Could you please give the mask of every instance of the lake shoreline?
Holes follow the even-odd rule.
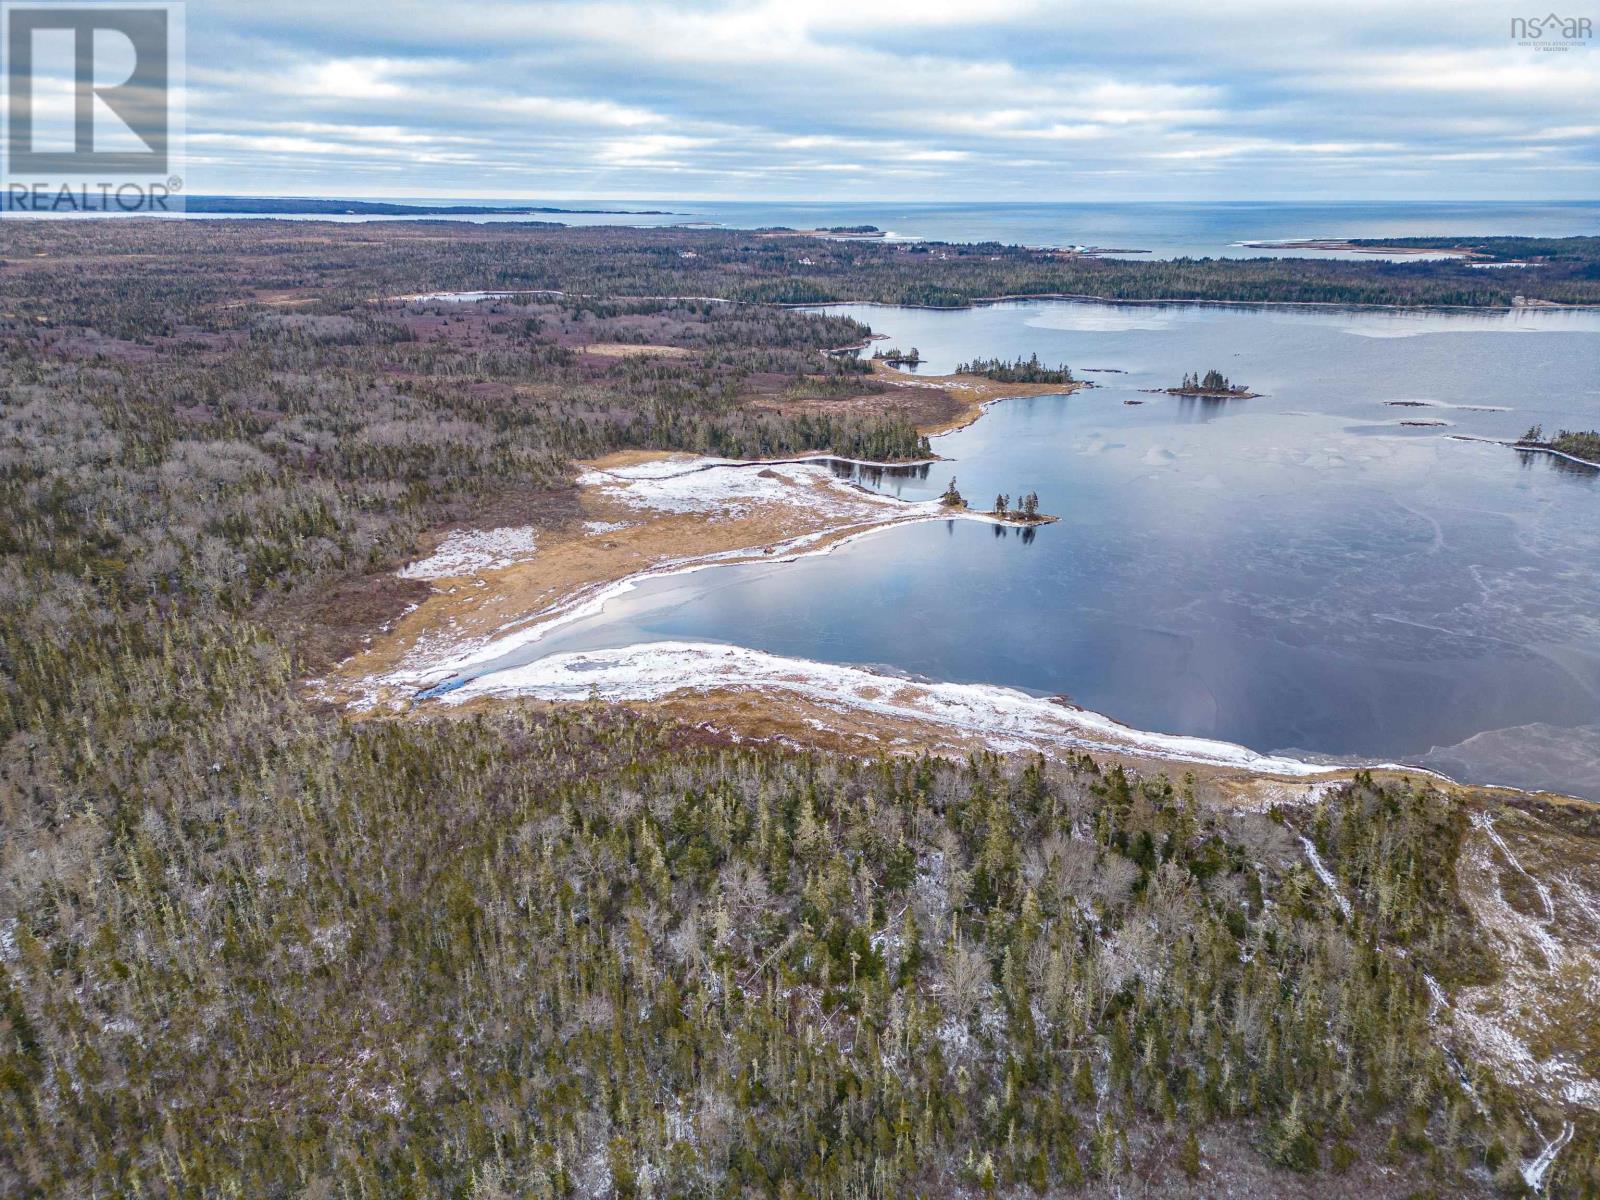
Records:
[[[1413,312],[1507,313],[1529,310],[1562,312],[1600,310],[1600,304],[1573,304],[1550,302],[1470,305],[1365,303],[1350,301],[1232,300],[1181,297],[1159,298],[1122,298],[1082,293],[1032,293],[976,297],[960,305],[933,305],[904,302],[855,299],[778,303],[772,307],[803,309],[822,309],[839,306],[875,307],[940,312],[959,312],[999,304],[1035,301],[1078,302],[1113,305],[1144,306],[1200,305],[1230,308],[1295,308]],[[744,301],[726,301],[730,303],[757,303]]]
[[[1387,256],[1392,255],[1407,257],[1435,257],[1464,260],[1485,257],[1481,253],[1465,247],[1443,248],[1420,247],[1332,238],[1311,238],[1262,241],[1247,241],[1239,243],[1242,248],[1269,250],[1274,249],[1323,250]]]
[[[948,684],[781,656],[714,643],[639,644],[603,654],[557,654],[475,675],[471,671],[595,613],[644,582],[740,562],[785,562],[810,557],[897,526],[963,518],[1002,526],[1039,524],[886,496],[819,473],[828,461],[886,469],[930,466],[934,463],[866,463],[823,454],[786,460],[707,460],[661,452],[630,451],[588,463],[579,479],[580,507],[599,518],[554,540],[543,533],[527,559],[465,579],[450,580],[366,650],[311,686],[317,694],[362,717],[401,717],[525,704],[565,704],[595,699],[696,725],[727,736],[872,754],[961,756],[976,752],[1028,752],[1053,757],[1092,752],[1144,772],[1199,773],[1218,800],[1240,804],[1303,802],[1367,769],[1453,788],[1455,782],[1419,766],[1290,760],[1219,740],[1138,730],[1067,701],[997,685]],[[738,520],[713,521],[689,496],[687,513],[670,507],[626,524],[614,519],[641,498],[626,494],[699,476],[711,494],[731,475],[776,484],[786,500]],[[968,381],[978,396],[951,429],[964,428],[1000,400],[1023,395],[1070,393],[1078,387]],[[548,564],[581,551],[632,546],[635,552],[549,576]],[[819,488],[867,507],[819,519],[806,494]],[[913,378],[880,364],[875,370],[902,377],[902,386],[947,386],[953,376]],[[582,673],[578,693],[558,673]],[[637,558],[640,546],[649,546],[649,561]],[[766,477],[801,471],[783,482]]]
[[[937,305],[867,299],[842,298],[802,301],[747,300],[705,295],[609,295],[598,293],[569,293],[559,289],[502,289],[490,291],[454,290],[376,296],[368,298],[374,303],[475,303],[514,299],[520,296],[549,296],[636,302],[714,303],[762,308],[817,310],[840,306],[873,307],[938,312],[962,312],[993,305],[1033,301],[1047,301],[1132,306],[1202,305],[1215,307],[1254,309],[1264,308],[1317,309],[1360,311],[1499,313],[1526,311],[1600,311],[1600,304],[1564,303],[1540,300],[1521,303],[1465,305],[1431,304],[1402,304],[1344,301],[1239,300],[1185,297],[1126,298],[1084,293],[1030,293],[975,297],[963,304]],[[838,348],[846,350],[863,348],[853,346]]]
[[[1464,434],[1450,435],[1452,440],[1469,441],[1503,446],[1524,453],[1541,453],[1585,467],[1600,471],[1600,462],[1587,459],[1559,450],[1550,445],[1533,444],[1515,440],[1496,439]]]
[[[426,563],[453,560],[446,550],[451,538],[494,538],[495,530],[449,530],[400,572],[410,578],[430,578],[435,591],[371,640],[368,648],[342,663],[313,688],[325,699],[362,710],[407,703],[418,693],[445,682],[456,666],[476,659],[483,647],[521,645],[643,581],[733,562],[779,562],[819,552],[886,528],[938,520],[967,520],[1026,531],[1056,520],[1052,517],[1016,518],[928,501],[908,502],[836,476],[835,463],[870,470],[930,470],[938,457],[887,463],[825,453],[766,460],[728,460],[661,451],[623,451],[578,465],[577,508],[586,519],[521,537],[521,551],[500,561],[428,576]],[[998,399],[985,387],[977,410]]]
[[[895,387],[939,390],[954,396],[961,410],[952,418],[920,424],[917,431],[930,438],[941,436],[966,428],[981,418],[991,405],[1012,398],[1049,395],[1068,395],[1095,387],[1093,381],[1077,380],[1061,383],[1006,383],[978,375],[964,374],[922,375],[896,369],[881,359],[872,359],[873,380]]]

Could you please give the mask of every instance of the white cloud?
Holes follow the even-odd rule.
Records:
[[[474,195],[492,171],[496,187],[538,197],[557,184],[571,194],[647,195],[668,183],[684,195],[817,194],[819,178],[858,195],[885,195],[883,180],[901,180],[905,196],[990,197],[1001,178],[1028,189],[1012,199],[1116,195],[1330,195],[1329,188],[1377,196],[1393,185],[1437,195],[1498,194],[1511,183],[1489,163],[1517,163],[1516,195],[1593,195],[1600,180],[1591,115],[1600,87],[1600,48],[1545,55],[1515,47],[1502,11],[1448,0],[1309,0],[1292,14],[1264,0],[1136,0],[1116,6],[1077,0],[887,0],[886,4],[720,0],[692,4],[486,0],[466,6],[354,0],[341,4],[213,0],[189,12],[190,142],[216,176],[209,189],[341,193],[364,171],[414,163],[404,194]]]

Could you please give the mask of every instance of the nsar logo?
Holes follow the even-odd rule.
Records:
[[[1587,43],[1594,31],[1591,17],[1566,17],[1553,13],[1542,16],[1512,18],[1510,36],[1520,44],[1542,50],[1564,51]]]

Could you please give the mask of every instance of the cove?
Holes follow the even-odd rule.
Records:
[[[1600,472],[1452,435],[1511,439],[1536,422],[1548,429],[1600,427],[1600,312],[1515,310],[1501,313],[1033,302],[951,311],[832,305],[923,356],[923,371],[945,372],[967,358],[1038,355],[1097,382],[1088,392],[1007,400],[933,447],[950,461],[928,470],[870,473],[862,483],[915,500],[936,496],[954,474],[968,499],[985,508],[996,493],[1035,490],[1059,523],[1028,533],[956,521],[892,528],[809,560],[718,567],[645,582],[592,615],[473,672],[478,675],[548,654],[661,640],[720,641],[789,656],[1060,695],[1137,728],[1226,739],[1266,753],[1411,762],[1472,782],[1548,788],[1600,799]],[[1149,392],[1214,366],[1263,395],[1238,402],[1185,399]]]

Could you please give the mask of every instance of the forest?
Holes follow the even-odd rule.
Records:
[[[334,311],[368,305],[374,298],[446,290],[563,291],[610,299],[681,296],[776,304],[864,301],[951,307],[999,296],[1080,295],[1123,300],[1505,306],[1517,301],[1600,304],[1600,238],[1565,239],[1562,254],[1533,270],[1480,270],[1458,260],[1388,262],[1267,258],[1235,259],[1115,260],[995,244],[878,243],[708,230],[553,229],[507,223],[484,226],[458,222],[377,222],[345,227],[327,223],[236,220],[128,223],[110,234],[87,223],[60,230],[24,222],[9,230],[0,273],[0,291],[15,319],[67,318],[112,337],[161,336],[201,312],[229,303],[311,293]],[[126,294],[124,265],[148,261],[137,297]],[[59,300],[41,295],[45,283],[69,290]],[[1505,239],[1507,251],[1523,239]]]
[[[822,256],[824,292],[954,298],[1034,285],[1307,289],[1320,285],[1415,301],[1460,287],[1487,304],[1501,282],[1373,264],[1321,264],[1303,280],[1270,265],[1060,264],[1002,247],[950,264],[898,248],[708,233],[225,222],[8,224],[0,296],[0,1191],[14,1197],[756,1197],[1298,1195],[1517,1196],[1531,1143],[1526,1100],[1436,1037],[1429,980],[1451,989],[1496,971],[1452,886],[1468,816],[1438,790],[1359,779],[1306,807],[1245,812],[1198,804],[1190,778],[1136,775],[1088,758],[856,759],[788,746],[762,746],[591,704],[381,721],[329,710],[304,685],[427,587],[394,575],[426,529],[507,512],[569,521],[571,461],[625,446],[756,457],[816,448],[881,459],[926,455],[927,444],[860,363],[821,352],[867,336],[858,321],[711,299],[782,292],[795,255]],[[1551,1195],[1600,1196],[1600,1123],[1584,1120],[1550,1175]],[[387,299],[446,287],[512,289],[520,295],[481,305]],[[1573,299],[1600,283],[1551,273],[1552,291]],[[1302,845],[1318,847],[1335,889],[1310,867]]]

